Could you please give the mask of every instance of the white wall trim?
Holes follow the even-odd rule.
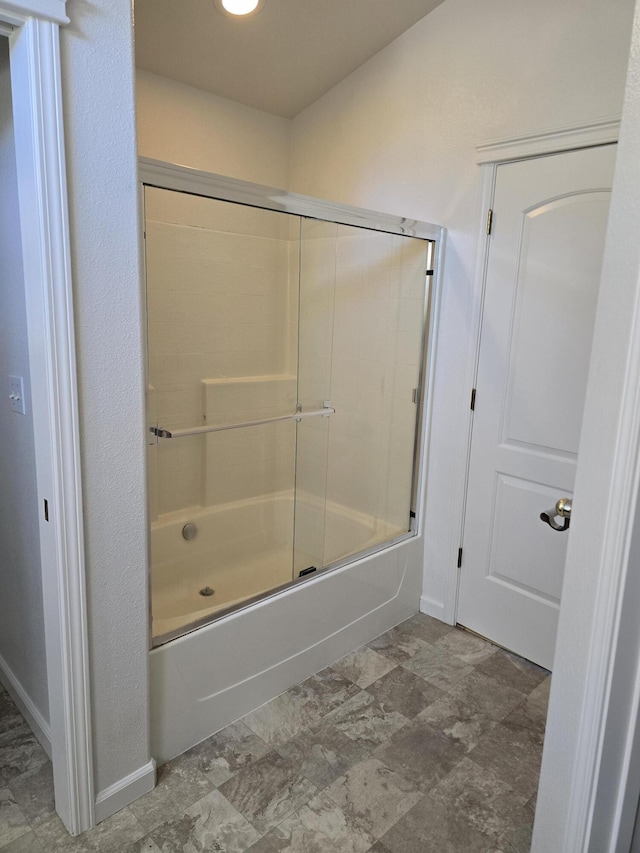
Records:
[[[94,803],[84,559],[84,543],[72,287],[71,277],[65,155],[62,120],[62,95],[58,23],[67,21],[62,0],[37,0],[0,2],[0,19],[15,26],[9,40],[19,200],[22,239],[40,523],[40,533],[52,753],[56,808],[69,832],[74,835],[94,825]],[[49,506],[49,520],[44,520],[44,500]]]
[[[152,758],[149,762],[107,788],[99,792],[96,798],[95,808],[96,822],[101,822],[125,807],[154,788],[156,777],[156,763]]]
[[[11,25],[21,26],[31,17],[56,23],[60,25],[69,23],[69,19],[66,14],[66,0],[2,0],[0,7],[0,15],[1,19]]]
[[[36,706],[27,692],[4,658],[0,655],[0,680],[18,708],[27,721],[34,734],[51,759],[51,734],[49,724]]]
[[[420,612],[444,622],[446,622],[445,613],[445,606],[443,602],[440,602],[435,599],[423,594],[420,599]]]
[[[538,156],[551,153],[617,142],[620,128],[620,116],[604,118],[591,124],[579,125],[571,125],[529,135],[489,141],[476,146],[476,162],[480,165]]]
[[[449,624],[456,624],[460,573],[457,567],[458,549],[463,546],[467,488],[473,419],[470,403],[471,392],[475,385],[478,361],[485,287],[485,279],[489,253],[489,237],[486,233],[486,217],[493,200],[496,176],[496,163],[484,167],[481,203],[481,226],[478,231],[475,263],[470,302],[470,313],[464,384],[458,420],[459,442],[458,466],[453,479],[455,485],[453,510],[450,515],[450,547],[448,563],[450,567],[443,605],[444,621]]]

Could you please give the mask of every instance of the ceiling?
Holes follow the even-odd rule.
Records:
[[[260,13],[247,18],[231,18],[220,13],[211,0],[135,0],[136,65],[140,68],[274,114],[292,118],[440,4],[444,0],[266,0]]]

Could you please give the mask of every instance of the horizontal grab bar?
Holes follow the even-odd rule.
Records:
[[[197,427],[198,428],[175,430],[171,431],[157,427],[150,427],[150,432],[158,438],[174,438],[205,434],[213,432],[256,426],[271,423],[287,421],[293,420],[298,421],[319,416],[326,417],[335,413],[335,408],[326,405],[323,409],[307,412],[298,412],[294,414],[231,424]]]

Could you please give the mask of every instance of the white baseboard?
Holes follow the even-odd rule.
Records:
[[[420,599],[420,612],[437,619],[448,624],[448,621],[445,617],[445,607],[444,603],[435,600],[423,594]]]
[[[47,754],[51,759],[51,733],[49,724],[34,703],[15,674],[1,655],[0,657],[0,680],[18,708]]]
[[[148,763],[97,794],[95,806],[95,821],[99,823],[122,809],[153,789],[156,783],[156,763],[152,758]]]

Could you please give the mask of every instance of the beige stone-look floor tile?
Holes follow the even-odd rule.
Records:
[[[216,734],[187,751],[180,759],[183,765],[190,765],[198,770],[214,785],[218,787],[247,765],[267,754],[272,748],[242,722],[238,721],[226,727]]]
[[[268,839],[276,850],[285,853],[326,853],[326,851],[340,851],[340,853],[367,853],[375,839],[352,818],[347,815],[334,801],[324,794],[319,794],[268,834]]]
[[[180,756],[157,769],[157,787],[130,805],[130,809],[147,833],[168,819],[179,814],[212,790],[214,784],[196,768]]]
[[[530,853],[531,840],[535,813],[535,795],[514,818],[513,824],[503,835],[496,844],[497,850],[490,853]]]
[[[533,827],[531,826],[521,826],[508,832],[503,839],[500,840],[497,847],[490,850],[489,853],[530,853]]]
[[[0,693],[0,745],[9,737],[12,730],[22,727],[26,725],[25,721],[14,702],[6,691],[2,690]]]
[[[357,694],[360,688],[342,673],[332,667],[328,667],[300,684],[297,689],[308,701],[314,712],[324,715],[338,707],[345,701]]]
[[[373,756],[381,760],[384,764],[403,775],[417,788],[426,793],[454,768],[465,755],[465,749],[463,745],[449,738],[442,732],[421,721],[415,721],[396,733],[385,743],[376,749]]]
[[[326,789],[326,794],[350,817],[375,838],[379,838],[410,809],[421,799],[422,795],[411,782],[376,758],[368,758],[356,765],[346,774]]]
[[[300,773],[299,768],[276,752],[272,752],[242,770],[222,785],[219,789],[232,805],[246,817],[261,834],[265,834],[280,823],[285,818],[308,802],[317,792],[316,786]]]
[[[118,853],[145,836],[145,831],[128,807],[104,820],[94,828],[80,836],[89,849],[98,853]]]
[[[218,790],[214,790],[194,804],[181,815],[157,827],[150,835],[162,853],[209,853],[209,851],[224,851],[224,853],[243,853],[248,850],[260,839],[260,835],[244,816],[235,809]]]
[[[370,693],[363,691],[326,716],[324,721],[333,725],[351,739],[371,748],[385,742],[397,731],[409,723],[408,719],[398,712],[383,709]]]
[[[93,848],[89,847],[86,838],[86,833],[77,837],[70,836],[58,816],[54,815],[37,826],[34,830],[42,846],[47,853],[89,853]]]
[[[410,634],[403,634],[398,629],[394,628],[371,641],[367,646],[379,654],[398,664],[402,663],[412,657],[427,644],[424,640]]]
[[[160,849],[149,835],[135,842],[126,849],[126,853],[161,853]]]
[[[21,836],[29,832],[29,825],[22,811],[8,788],[0,788],[0,848],[16,840]]]
[[[370,849],[367,853],[390,853],[387,848],[383,845],[381,841],[377,841]]]
[[[521,692],[505,685],[501,685],[493,679],[475,669],[452,686],[448,693],[453,698],[459,700],[466,705],[496,721],[500,721],[524,700]]]
[[[381,841],[390,853],[486,853],[491,844],[490,839],[473,827],[449,804],[444,807],[427,795],[403,817],[382,837]]]
[[[450,804],[476,829],[495,841],[511,828],[526,802],[524,798],[516,794],[510,787],[484,768],[481,768],[468,758],[464,758],[457,766],[430,791],[430,797],[444,806]]]
[[[366,691],[371,694],[383,709],[387,711],[397,711],[409,719],[413,718],[443,695],[443,691],[402,667],[397,667],[369,686]]]
[[[501,722],[509,728],[518,727],[527,730],[531,738],[542,748],[543,744],[546,725],[546,715],[541,713],[540,704],[534,699],[527,697]]]
[[[522,726],[531,728],[539,733],[541,742],[545,732],[549,698],[550,678],[547,678],[525,698],[522,704],[517,706],[507,719],[514,724],[517,723]]]
[[[276,853],[275,849],[268,839],[269,838],[263,837],[254,845],[246,852],[249,853]]]
[[[293,763],[302,774],[321,790],[341,776],[352,766],[365,757],[370,751],[371,747],[348,737],[333,725],[322,721],[315,728],[278,747],[278,752]]]
[[[33,831],[30,831],[16,840],[1,848],[2,853],[45,853],[44,849]]]
[[[456,629],[452,626],[444,623],[438,620],[421,613],[417,613],[412,617],[396,626],[393,630],[404,636],[409,636],[416,637],[429,644],[433,643],[441,637],[450,632]]]
[[[529,694],[529,697],[536,705],[540,713],[546,716],[548,710],[548,706],[552,679],[550,674]]]
[[[463,745],[466,751],[472,750],[482,738],[498,724],[490,717],[449,694],[445,693],[440,699],[430,705],[416,717],[416,721],[422,721],[443,732],[448,738]]]
[[[527,695],[550,675],[548,671],[505,650],[499,649],[495,654],[478,665],[478,670],[491,677],[500,684],[504,686],[514,688]]]
[[[9,782],[13,777],[37,770],[49,763],[49,758],[26,723],[12,728],[0,734],[0,772],[5,782]]]
[[[466,663],[473,665],[480,663],[496,653],[497,647],[485,640],[467,631],[458,628],[444,635],[434,642],[435,646],[462,659]]]
[[[365,688],[393,669],[397,664],[372,649],[364,646],[332,665],[333,669],[342,674],[348,679],[361,688]]]
[[[498,778],[505,782],[526,799],[531,797],[537,791],[542,750],[538,734],[516,725],[510,726],[503,722],[499,724],[470,751],[469,756],[476,764],[492,773]]]
[[[456,683],[473,671],[473,667],[465,663],[459,658],[432,645],[428,645],[406,662],[402,666],[435,686],[444,690],[448,690]]]
[[[48,762],[39,768],[12,778],[8,781],[8,786],[16,801],[22,810],[28,822],[33,825],[38,824],[55,814],[55,809],[52,765]]]
[[[322,714],[311,700],[307,692],[298,686],[291,689],[268,702],[246,716],[242,720],[254,733],[272,747],[285,742],[318,722]]]

